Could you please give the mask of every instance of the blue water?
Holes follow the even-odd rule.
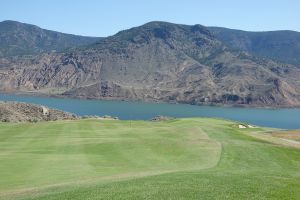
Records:
[[[0,101],[10,100],[40,104],[70,112],[80,115],[107,115],[116,116],[122,119],[150,119],[155,116],[162,115],[176,117],[193,117],[197,116],[214,117],[219,117],[234,120],[246,122],[256,125],[289,129],[300,129],[300,108],[269,109],[257,108],[245,108],[227,107],[205,106],[199,106],[180,104],[153,103],[135,102],[114,101],[98,100],[68,99],[22,95],[0,94]]]

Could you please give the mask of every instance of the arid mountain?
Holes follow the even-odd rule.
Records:
[[[218,27],[208,27],[209,30],[220,40],[232,48],[240,50],[247,51],[255,55],[264,57],[269,58],[283,62],[293,64],[300,68],[300,32],[292,31],[278,31],[256,32],[250,32],[238,30],[224,28]]]
[[[52,52],[61,51],[68,48],[81,46],[90,44],[95,42],[101,38],[90,37],[86,37],[68,34],[61,33],[53,31],[45,30],[33,25],[18,22],[14,21],[4,21],[0,23],[0,57],[9,56],[24,55],[28,55],[37,54],[45,52]]]
[[[200,25],[191,26],[174,24],[163,22],[151,22],[142,26],[123,31],[113,36],[105,38],[96,43],[83,48],[73,50],[67,53],[50,53],[33,56],[4,58],[0,60],[0,91],[29,91],[38,93],[66,95],[72,97],[133,100],[174,102],[194,104],[217,104],[263,106],[300,106],[300,69],[294,66],[256,57],[244,52],[232,50],[214,36],[207,28]]]

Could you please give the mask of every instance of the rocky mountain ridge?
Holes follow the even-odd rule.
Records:
[[[264,57],[280,61],[280,62],[293,64],[298,67],[300,67],[300,32],[284,30],[280,31],[251,32],[247,31],[237,30],[219,27],[207,27],[219,40],[223,42],[230,47],[234,49],[245,51],[249,52],[255,55],[260,57]]]
[[[101,39],[96,37],[88,37],[62,33],[43,29],[37,26],[32,25],[9,20],[0,22],[0,57],[14,56],[23,55],[33,55],[48,52],[59,52],[69,48],[72,48],[91,44]]]

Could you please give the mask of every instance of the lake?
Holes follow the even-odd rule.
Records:
[[[200,106],[181,104],[152,103],[103,100],[94,100],[76,99],[58,98],[22,95],[0,94],[0,101],[19,101],[45,105],[54,108],[74,113],[80,115],[109,115],[118,117],[121,119],[136,119],[147,120],[158,115],[162,115],[176,117],[194,117],[198,116],[205,117],[217,117],[240,121],[247,122],[255,125],[272,127],[290,129],[300,129],[300,108],[264,109],[266,108],[246,108],[228,107],[206,106]]]

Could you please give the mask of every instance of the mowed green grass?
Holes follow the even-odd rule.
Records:
[[[140,121],[122,121],[89,119],[85,120],[17,124],[7,123],[0,123],[0,199],[91,199],[300,199],[300,149],[272,143],[265,140],[261,140],[251,136],[251,132],[259,133],[270,130],[265,128],[245,129],[237,129],[234,122],[219,119],[203,118],[188,118],[160,122]]]

